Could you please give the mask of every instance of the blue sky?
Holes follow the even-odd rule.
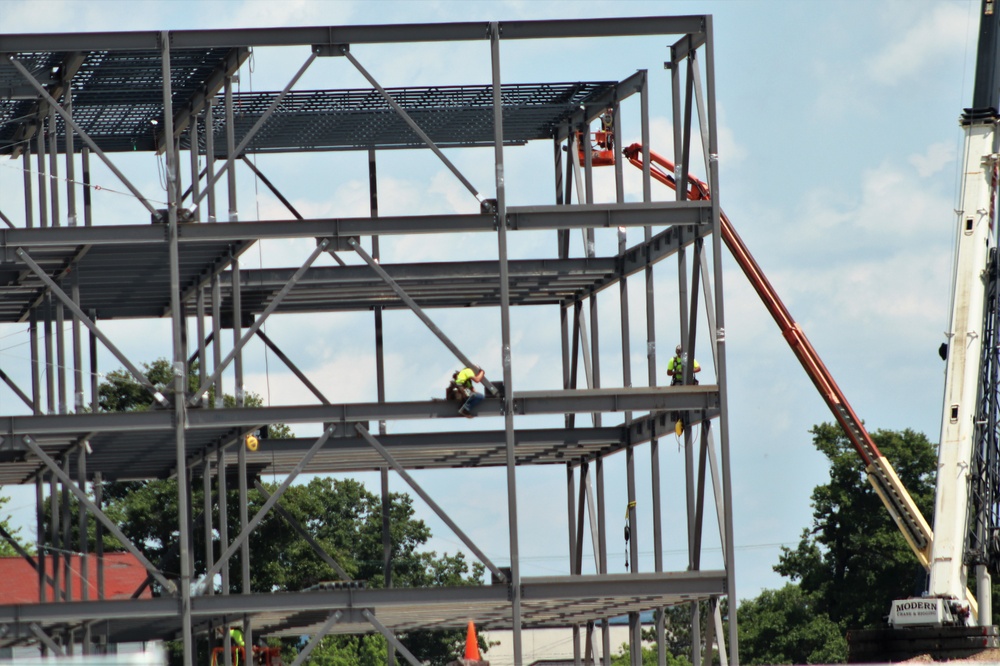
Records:
[[[722,206],[869,429],[914,429],[938,440],[944,367],[936,352],[947,328],[954,223],[962,139],[957,117],[970,101],[979,5],[978,0],[773,2],[315,2],[61,2],[0,0],[4,32],[143,30],[291,25],[325,25],[693,14],[714,15]],[[833,419],[735,264],[724,257],[738,598],[747,598],[783,582],[772,570],[781,544],[792,546],[810,521],[809,493],[827,478],[825,460],[811,448],[810,427]],[[654,150],[667,154],[665,44],[655,39],[597,46],[573,40],[560,58],[539,58],[537,45],[503,46],[505,80],[621,79],[644,67],[653,79]],[[369,314],[277,320],[267,332],[300,355],[295,358],[332,400],[358,400],[356,391],[372,392],[372,343],[352,332],[371,325]],[[334,167],[323,156],[307,155],[258,163],[306,216],[365,214],[367,191],[364,156],[340,156]],[[465,473],[417,472],[417,478],[494,560],[503,564],[508,552],[503,469]],[[518,474],[523,574],[542,575],[565,571],[565,472],[561,469],[523,469]],[[471,45],[445,51],[439,47],[351,50],[383,85],[489,82],[487,46]],[[406,312],[387,314],[389,400],[436,396],[455,360]],[[419,155],[393,154],[379,168],[384,214],[469,209],[475,201],[440,165]],[[557,314],[514,313],[513,371],[525,387],[546,386],[557,377]],[[473,327],[476,335],[456,336],[460,347],[495,375],[500,373],[497,314],[488,312],[432,313],[447,333]],[[662,444],[665,492],[667,568],[684,568],[683,494],[679,487],[684,455],[671,437]],[[386,240],[382,248],[398,261],[495,257],[495,244],[479,238]],[[545,203],[550,147],[506,151],[511,196]],[[276,404],[308,402],[307,392],[260,351],[248,354],[247,386]],[[306,53],[261,54],[241,76],[242,89],[281,89]],[[611,571],[623,570],[624,465],[620,456],[608,462]],[[617,307],[612,294],[601,305],[605,385],[621,380]],[[108,329],[136,362],[164,354],[130,341],[166,335],[159,324],[131,323]],[[285,217],[280,206],[243,173],[239,219]],[[346,62],[314,64],[300,86],[363,86]],[[658,287],[658,349],[673,349],[676,329],[673,294],[666,276]],[[24,330],[6,326],[0,333],[0,361],[9,372],[25,362]],[[0,164],[0,210],[18,212],[19,163]],[[471,150],[453,158],[482,190],[490,188],[491,164]],[[130,163],[144,192],[161,192],[152,157],[138,156]],[[646,486],[640,488],[642,568],[652,563]],[[428,510],[423,511],[435,532],[432,548],[454,552],[461,545]],[[298,266],[304,245],[287,244],[267,253]],[[141,208],[98,202],[109,219],[127,220]],[[554,251],[554,240],[513,246],[523,257]],[[632,342],[635,383],[646,379],[642,350]],[[0,389],[0,414],[18,409],[15,397]],[[718,550],[710,545],[704,566],[718,565]],[[253,251],[244,258],[244,267],[266,259]],[[483,418],[468,427],[502,427]]]

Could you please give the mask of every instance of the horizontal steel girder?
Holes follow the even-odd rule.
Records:
[[[719,406],[718,387],[714,385],[680,387],[641,387],[517,392],[512,402],[515,415],[532,415],[597,412],[714,410]],[[405,419],[458,418],[455,404],[442,400],[386,403],[353,403],[330,405],[219,409],[189,409],[186,430],[211,429],[266,423],[353,423],[382,420]],[[9,438],[26,435],[41,439],[48,435],[146,430],[168,430],[173,428],[173,411],[164,410],[137,413],[12,416],[0,420],[0,437]],[[500,416],[501,400],[487,399],[476,409],[481,416]]]
[[[253,622],[267,636],[267,624],[290,623],[292,615],[318,610],[326,614],[334,610],[374,609],[387,626],[398,627],[412,621],[414,614],[436,617],[442,607],[467,607],[466,612],[475,612],[476,608],[505,609],[493,612],[510,615],[507,585],[374,589],[359,587],[265,594],[200,596],[191,599],[191,616],[200,619],[217,618],[226,615],[267,615]],[[618,600],[640,607],[654,608],[661,605],[725,594],[725,574],[721,571],[705,571],[567,576],[529,577],[522,579],[523,596],[527,613],[558,610],[560,603],[576,600]],[[113,600],[0,606],[0,624],[14,625],[32,623],[84,622],[94,620],[118,621],[178,618],[179,612],[176,599],[156,598],[137,600]],[[604,610],[598,607],[593,612],[595,619]],[[455,626],[466,626],[467,617]]]
[[[268,28],[253,28],[218,30],[177,30],[169,32],[171,50],[229,47],[243,47],[467,41],[483,41],[488,39],[489,22],[456,23]],[[540,39],[565,37],[640,36],[644,35],[691,34],[696,46],[705,42],[706,16],[672,16],[533,21],[504,21],[499,23],[502,39]],[[33,52],[111,50],[159,50],[160,33],[152,31],[135,32],[112,32],[28,34],[0,35],[0,52]]]
[[[179,244],[202,241],[238,242],[246,239],[355,237],[363,235],[385,235],[466,232],[495,232],[495,217],[487,214],[470,215],[440,215],[367,218],[339,218],[286,221],[268,221],[204,224],[185,224],[177,226]],[[508,228],[512,230],[542,230],[623,226],[706,225],[710,223],[711,205],[706,201],[668,202],[629,204],[589,204],[508,208]],[[168,242],[166,225],[138,225],[13,229],[0,229],[0,247],[8,253],[18,247],[32,248],[86,245],[130,245]],[[13,257],[5,256],[4,261],[12,261]]]

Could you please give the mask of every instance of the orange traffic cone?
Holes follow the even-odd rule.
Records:
[[[467,636],[464,657],[466,660],[475,661],[480,661],[481,657],[478,644],[474,622],[470,620],[467,629]]]

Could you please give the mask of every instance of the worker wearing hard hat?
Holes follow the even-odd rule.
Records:
[[[684,366],[687,360],[687,355],[683,353],[682,346],[677,344],[676,351],[676,355],[669,361],[667,369],[667,373],[671,378],[671,386],[683,384],[683,380]],[[692,384],[698,384],[698,380],[694,378],[694,374],[702,371],[697,360],[693,360],[692,373]]]
[[[484,395],[475,391],[473,387],[473,382],[482,383],[485,373],[483,369],[474,370],[467,367],[457,372],[453,376],[453,381],[459,387],[463,393],[465,400],[458,413],[468,418],[472,418],[476,415],[472,412],[478,404],[484,399]]]

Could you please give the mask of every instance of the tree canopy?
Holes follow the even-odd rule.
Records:
[[[844,637],[848,629],[883,628],[892,600],[924,591],[926,575],[868,480],[863,467],[850,441],[837,424],[825,423],[812,428],[813,444],[829,460],[829,481],[816,487],[812,493],[813,519],[795,548],[783,548],[774,570],[792,582],[778,590],[764,590],[757,598],[740,602],[738,614],[741,660],[749,664],[812,663],[846,662],[847,645]],[[932,515],[936,462],[935,448],[923,434],[907,429],[901,431],[879,430],[871,433],[873,440],[892,465],[924,516]]]
[[[803,593],[815,596],[816,608],[843,628],[871,628],[883,626],[892,600],[925,590],[925,573],[866,477],[864,470],[850,442],[839,427],[833,424],[820,424],[812,430],[814,446],[830,460],[829,482],[816,487],[812,493],[813,519],[811,528],[805,530],[796,549],[784,548],[774,571],[800,584]],[[908,429],[900,431],[878,430],[871,435],[925,516],[932,516],[936,462],[935,448],[923,434]]]
[[[291,485],[280,498],[280,507],[311,536],[314,541],[355,580],[362,580],[372,587],[384,587],[382,528],[382,499],[357,480],[316,477]],[[103,488],[106,514],[118,523],[126,536],[165,572],[178,572],[176,548],[178,517],[178,500],[176,479],[106,483]],[[422,550],[432,535],[427,524],[416,517],[412,497],[403,493],[389,494],[392,584],[395,588],[478,584],[483,580],[484,566],[477,562],[470,564],[462,553],[451,555]],[[251,569],[250,590],[259,593],[302,590],[321,582],[340,579],[336,571],[274,510],[267,514],[249,537]],[[380,634],[361,636],[328,635],[310,655],[310,662],[327,666],[385,664],[387,643]],[[100,386],[100,407],[111,412],[147,409],[151,402],[149,392],[126,371],[116,371]],[[464,642],[465,630],[410,633],[400,639],[418,658],[432,664],[443,664],[455,658]],[[230,541],[239,533],[239,497],[234,478],[227,481],[227,521]],[[191,531],[195,579],[206,570],[204,529]],[[173,376],[171,366],[164,358],[144,366],[144,371],[152,383],[166,386]],[[229,563],[229,591],[236,593],[242,590],[240,550]],[[202,483],[193,483],[189,503],[197,524],[204,502]],[[253,517],[266,501],[249,480],[247,512]],[[301,645],[296,638],[281,642],[289,664]],[[290,430],[281,424],[269,427],[269,437],[291,436]],[[226,548],[213,533],[213,561]],[[260,397],[249,393],[244,401],[247,406],[260,406]],[[212,504],[212,525],[219,525],[218,505]],[[275,493],[277,483],[260,483],[268,494]],[[106,547],[115,548],[114,538],[105,535]],[[193,371],[188,383],[190,390],[197,388]],[[224,405],[235,405],[231,396],[224,396]]]

